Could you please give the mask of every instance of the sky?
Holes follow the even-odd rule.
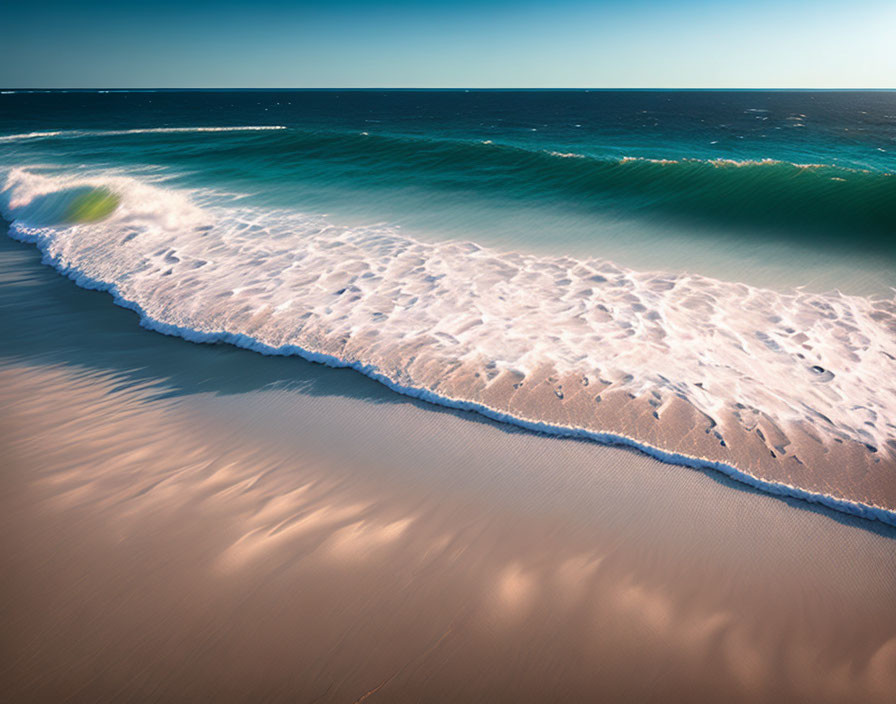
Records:
[[[526,1],[412,0],[256,0],[252,2],[193,0],[79,1],[3,0],[0,52],[0,88],[442,87],[737,88],[896,88],[896,0],[591,0]]]

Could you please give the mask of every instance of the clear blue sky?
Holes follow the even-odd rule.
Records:
[[[0,47],[0,87],[708,87],[896,88],[896,0],[637,0],[529,2],[486,1],[338,0],[236,2],[232,0],[77,2],[4,0],[0,12],[4,35]]]

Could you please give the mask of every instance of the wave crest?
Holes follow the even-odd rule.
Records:
[[[0,143],[7,142],[15,142],[39,139],[62,138],[67,139],[89,137],[103,137],[148,134],[166,134],[220,132],[243,132],[285,130],[286,126],[276,125],[258,125],[256,126],[222,126],[176,127],[142,128],[119,130],[73,130],[43,131],[0,136]]]
[[[527,202],[549,199],[553,202],[574,203],[575,207],[623,213],[676,218],[696,226],[717,227],[746,226],[797,239],[836,236],[896,256],[896,174],[820,163],[796,163],[767,159],[750,160],[716,159],[654,159],[645,157],[593,155],[571,151],[554,151],[498,143],[362,133],[318,132],[291,129],[270,134],[249,144],[222,145],[222,156],[273,166],[302,169],[312,161],[350,166],[360,172],[377,174],[379,182],[404,186],[412,184],[438,189],[450,188],[459,182],[484,194],[493,193]]]

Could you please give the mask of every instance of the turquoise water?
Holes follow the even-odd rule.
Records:
[[[625,92],[315,92],[19,93],[0,95],[0,160],[7,165],[49,164],[69,168],[157,169],[173,186],[222,190],[248,196],[247,203],[330,215],[338,223],[386,222],[399,225],[417,237],[466,239],[510,249],[605,257],[632,267],[689,271],[768,286],[806,285],[814,289],[887,294],[896,281],[896,97],[895,93]],[[125,132],[142,129],[279,125],[285,130],[217,132]]]
[[[485,91],[215,92],[13,92],[0,95],[0,206],[14,238],[37,245],[47,263],[85,287],[107,290],[151,329],[195,341],[224,341],[266,354],[293,355],[359,370],[398,391],[537,429],[633,445],[670,462],[713,467],[761,489],[895,522],[896,397],[896,93]]]

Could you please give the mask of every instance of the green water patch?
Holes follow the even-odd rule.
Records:
[[[108,217],[118,206],[120,202],[120,197],[105,187],[97,187],[81,193],[71,201],[65,211],[64,218],[66,222],[75,223],[96,222]]]

